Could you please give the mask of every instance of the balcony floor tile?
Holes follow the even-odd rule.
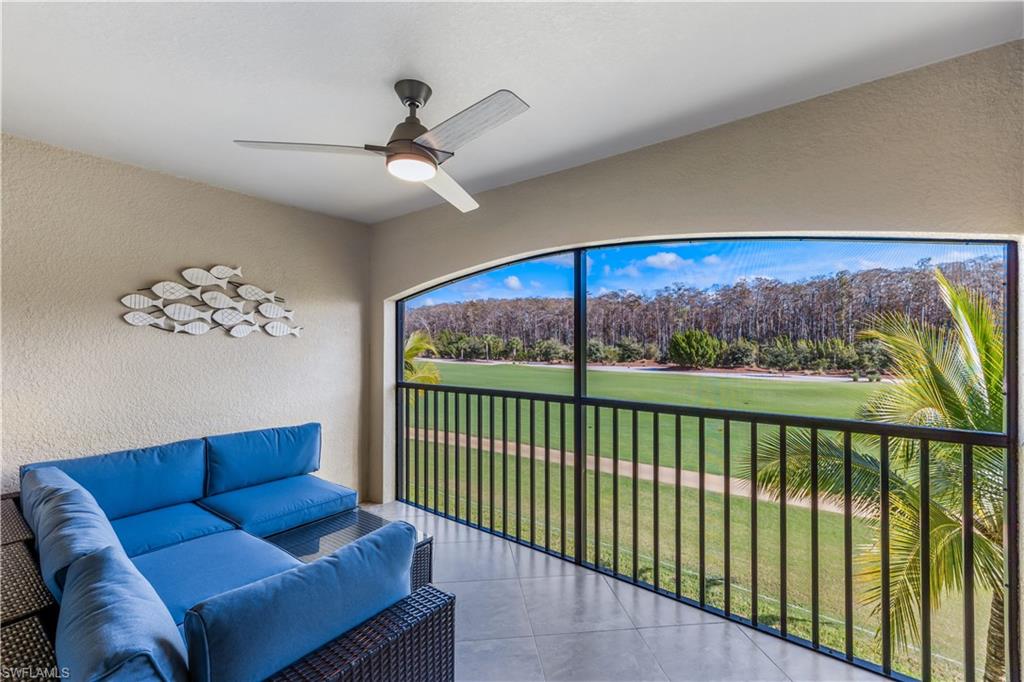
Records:
[[[527,682],[541,681],[545,680],[534,637],[521,637],[489,640],[474,640],[457,642],[455,655],[456,663],[455,677],[456,681],[477,682],[502,682],[512,680]]]

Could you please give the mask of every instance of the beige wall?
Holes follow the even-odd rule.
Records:
[[[372,229],[371,313],[371,443],[363,468],[365,493],[388,500],[393,492],[393,300],[431,283],[518,256],[575,245],[660,236],[769,233],[982,235],[1015,238],[1024,232],[1024,129],[1024,42],[1017,41],[576,168],[481,194],[479,210],[464,215],[444,205],[379,224]]]
[[[17,466],[27,462],[84,455],[208,434],[318,420],[324,425],[322,476],[354,487],[359,481],[359,453],[367,443],[365,334],[368,228],[362,226],[98,158],[5,136],[2,151],[2,242],[3,490],[15,488]],[[304,330],[301,338],[257,335],[235,340],[217,329],[197,338],[128,325],[122,319],[121,295],[175,276],[183,267],[220,264],[241,265],[247,281],[279,290]]]

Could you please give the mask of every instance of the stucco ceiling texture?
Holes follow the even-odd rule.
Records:
[[[238,149],[230,141],[237,137],[350,144],[383,143],[404,112],[391,87],[402,77],[422,78],[434,88],[434,96],[421,115],[428,127],[499,88],[511,88],[533,106],[527,113],[462,149],[445,167],[471,191],[478,192],[574,166],[1021,37],[1021,3],[737,4],[228,4],[6,3],[3,7],[3,131],[225,187],[286,204],[371,223],[441,203],[429,189],[388,177],[379,158]]]

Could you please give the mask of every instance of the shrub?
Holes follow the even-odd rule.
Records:
[[[571,349],[567,346],[554,339],[547,339],[537,342],[531,349],[530,354],[533,360],[544,362],[551,362],[566,359],[571,359],[572,355]]]
[[[587,362],[598,363],[610,362],[609,353],[612,349],[604,344],[598,339],[589,339],[587,346]]]
[[[879,341],[874,340],[858,341],[854,346],[856,357],[855,368],[867,372],[879,372],[887,367],[889,363],[889,358],[882,345]]]
[[[753,367],[757,364],[758,347],[756,343],[742,338],[726,345],[722,350],[718,359],[718,365],[724,367]]]
[[[523,341],[519,338],[513,337],[505,344],[504,357],[513,361],[525,359],[525,347]]]
[[[718,358],[722,345],[720,341],[710,334],[702,330],[696,329],[690,329],[684,332],[675,332],[671,338],[669,346],[669,357],[673,363],[683,367],[692,368],[701,368],[714,366]]]
[[[630,337],[624,337],[615,345],[619,361],[624,362],[634,362],[640,360],[643,356],[643,348],[637,341]]]
[[[771,343],[761,348],[759,356],[759,362],[761,366],[772,369],[785,370],[792,370],[799,369],[799,359],[797,349],[790,338],[781,336],[775,338]]]
[[[657,344],[652,342],[653,343],[648,343],[643,346],[643,358],[647,360],[657,360],[660,354],[660,350]]]

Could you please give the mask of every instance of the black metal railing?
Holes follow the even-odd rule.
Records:
[[[973,678],[981,676],[977,642],[987,606],[975,583],[975,490],[979,484],[1005,486],[1005,481],[975,481],[974,459],[981,450],[1007,457],[1008,435],[844,420],[502,390],[400,383],[398,389],[398,495],[403,501],[612,576],[893,678]],[[959,528],[933,529],[932,451],[960,456],[962,506],[957,510]],[[959,533],[959,597],[935,610],[928,579],[933,542],[946,542]],[[908,527],[919,548],[913,565],[901,564],[895,577],[893,541],[908,542]],[[917,631],[897,636],[896,627],[912,615]],[[915,499],[907,499],[906,476],[916,476]],[[917,593],[893,595],[892,585]]]

